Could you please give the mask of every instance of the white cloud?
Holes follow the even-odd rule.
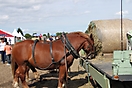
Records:
[[[41,6],[40,5],[36,5],[34,6],[33,7],[34,10],[39,10]]]
[[[73,0],[74,3],[78,3],[80,1],[78,0]]]
[[[85,14],[90,13],[90,11],[86,11],[83,13],[87,13]]]
[[[127,11],[122,11],[122,14],[125,15],[129,14],[129,12]],[[117,12],[116,15],[121,15],[121,11],[119,12]]]
[[[29,29],[22,29],[23,32],[29,31]]]
[[[74,4],[75,3],[81,2],[86,0],[73,0]]]
[[[0,20],[8,20],[9,18],[9,16],[7,15],[0,15]]]
[[[132,0],[126,0],[127,3],[130,3]]]

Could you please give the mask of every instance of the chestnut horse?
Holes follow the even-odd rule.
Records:
[[[59,70],[58,88],[62,88],[64,84],[66,88],[67,74],[67,70],[72,64],[74,60],[74,58],[79,58],[79,51],[82,49],[86,52],[88,56],[92,53],[94,52],[94,41],[92,35],[92,33],[90,36],[84,33],[80,32],[73,32],[71,33],[65,34],[63,33],[61,37],[55,41],[46,44],[39,41],[27,40],[20,42],[16,43],[13,47],[12,52],[12,66],[13,82],[13,86],[18,88],[19,86],[19,77],[21,80],[23,88],[29,88],[25,80],[26,78],[26,72],[27,72],[29,68],[33,69],[37,68],[43,70],[47,70],[54,69],[58,68]]]

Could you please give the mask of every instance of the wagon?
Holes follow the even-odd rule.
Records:
[[[132,50],[129,48],[128,50],[127,47],[132,47],[132,46],[128,46],[131,45],[126,41],[128,41],[126,35],[132,28],[131,23],[132,25],[132,21],[124,18],[122,23],[120,26],[120,22],[123,20],[118,19],[113,19],[115,20],[103,20],[91,21],[88,28],[88,32],[93,34],[95,37],[95,42],[96,50],[98,50],[98,52],[96,58],[89,60],[80,58],[80,65],[86,70],[87,74],[88,82],[90,82],[92,83],[94,87],[99,86],[103,88],[132,88]],[[120,32],[120,27],[122,24],[124,29],[121,36]],[[123,38],[123,40],[119,40]],[[122,36],[122,38],[119,37]],[[123,45],[122,43],[123,41]],[[121,43],[121,47],[120,45]]]
[[[103,88],[132,88],[132,68],[131,57],[132,51],[127,50],[125,51],[114,51],[113,54],[104,54],[104,56],[102,56],[97,59],[98,58],[92,60],[88,60],[80,59],[80,64],[86,71],[88,75],[88,82],[90,81],[94,84],[92,85],[98,86],[97,84]]]

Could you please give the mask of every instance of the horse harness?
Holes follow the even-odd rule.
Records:
[[[52,42],[49,42],[50,46],[50,52],[52,63],[48,66],[45,68],[41,68],[37,66],[34,53],[36,44],[40,41],[36,39],[34,42],[32,49],[32,57],[34,61],[35,65],[36,63],[36,68],[41,69],[39,70],[44,70],[49,68],[51,65],[56,64],[56,65],[60,63],[60,62],[66,58],[64,57],[68,57],[70,55],[71,55],[75,58],[79,58],[80,57],[76,50],[74,48],[71,44],[67,37],[65,33],[62,33],[61,38],[62,44],[63,42],[65,49],[66,47],[65,51],[66,49],[69,51],[67,53],[65,52],[65,56],[62,57],[59,61],[55,62],[54,59],[53,55],[52,52],[53,54],[52,47]]]

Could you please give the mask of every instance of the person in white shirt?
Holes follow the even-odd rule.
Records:
[[[5,40],[2,38],[0,44],[0,49],[1,59],[3,63],[4,65],[5,63],[5,55],[4,46],[7,44],[3,41]]]

